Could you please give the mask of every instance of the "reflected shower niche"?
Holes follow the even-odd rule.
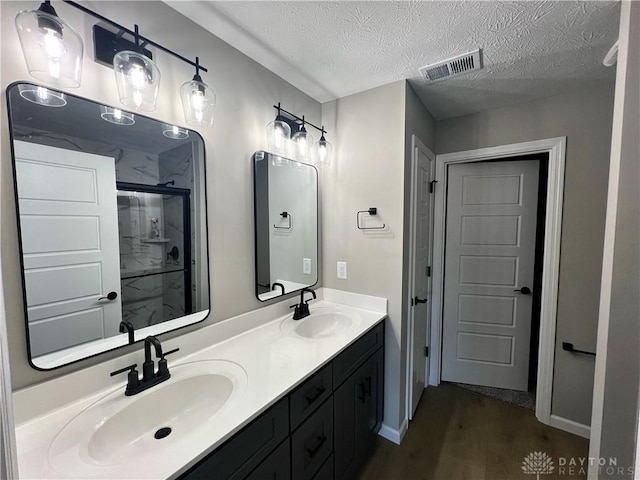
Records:
[[[117,183],[117,191],[122,309],[122,319],[131,323],[136,330],[193,313],[191,239],[194,235],[190,225],[190,190],[163,186]]]

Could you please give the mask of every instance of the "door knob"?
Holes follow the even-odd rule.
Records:
[[[514,292],[518,292],[526,295],[531,294],[531,290],[529,287],[525,286],[524,286],[519,289],[515,289]]]
[[[106,295],[108,296],[100,297],[97,301],[106,300],[112,301],[116,299],[118,295],[117,292],[113,291],[110,292]]]
[[[420,298],[416,296],[414,299],[414,303],[415,305],[420,304],[427,303],[427,299],[420,299]]]

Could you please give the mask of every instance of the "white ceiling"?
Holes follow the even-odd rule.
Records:
[[[512,2],[484,1],[279,1],[207,1],[187,2],[167,0],[168,4],[319,101],[325,102],[402,79],[408,79],[423,102],[437,119],[449,118],[537,98],[614,82],[615,69],[603,67],[601,60],[618,37],[619,2],[602,1],[534,1]],[[485,69],[427,86],[419,77],[419,67],[482,47]]]

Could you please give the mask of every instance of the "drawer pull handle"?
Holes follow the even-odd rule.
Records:
[[[365,388],[366,393],[370,398],[372,394],[372,379],[370,376],[365,378],[366,386],[366,390]]]
[[[305,396],[304,398],[307,405],[308,406],[315,402],[317,399],[321,397],[324,392],[326,391],[326,387],[316,387],[316,391],[313,395],[309,396]]]
[[[313,458],[320,450],[324,444],[327,440],[327,436],[318,436],[317,439],[317,445],[311,448],[307,448],[306,450],[308,454],[309,458]]]
[[[363,403],[365,403],[365,386],[364,382],[360,382],[359,384],[358,382],[358,389],[359,391],[357,395],[357,399],[361,401]]]

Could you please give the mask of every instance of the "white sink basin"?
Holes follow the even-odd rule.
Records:
[[[337,310],[318,309],[309,316],[301,320],[295,321],[290,318],[283,321],[281,325],[281,330],[287,334],[306,338],[315,339],[329,338],[344,334],[357,327],[360,322],[360,317],[356,314],[350,312],[348,313]]]
[[[168,380],[134,396],[125,397],[123,387],[105,396],[72,419],[57,435],[49,448],[48,457],[50,465],[60,473],[78,474],[78,463],[92,467],[92,474],[97,473],[95,469],[145,463],[159,460],[158,454],[171,455],[172,445],[187,440],[189,436],[208,427],[217,416],[231,407],[246,385],[247,375],[243,368],[232,362],[217,360],[188,363],[171,368],[172,377]]]

